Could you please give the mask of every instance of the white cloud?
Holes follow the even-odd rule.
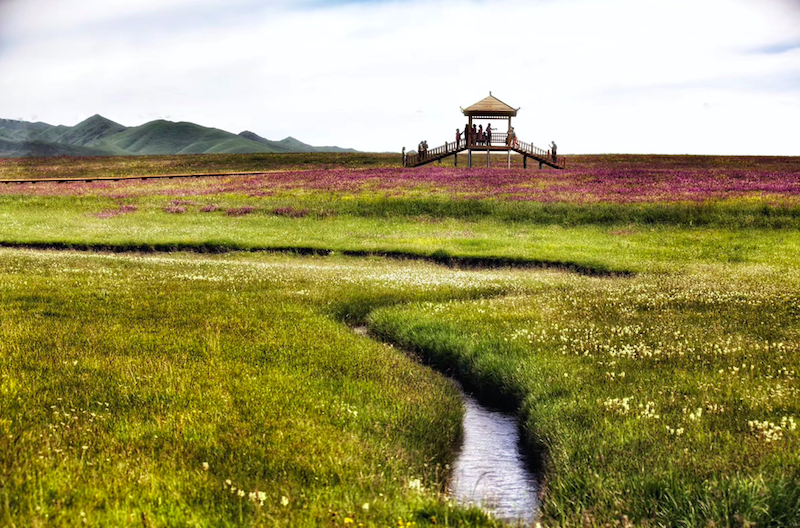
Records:
[[[331,5],[311,9],[284,2],[158,0],[65,2],[52,0],[16,0],[4,6],[0,37],[9,43],[0,56],[0,115],[73,124],[96,112],[131,126],[158,117],[192,121],[237,132],[247,128],[275,140],[290,134],[312,144],[337,144],[367,150],[398,150],[426,138],[432,146],[446,141],[464,121],[459,110],[492,92],[508,103],[522,108],[514,126],[522,138],[542,145],[555,138],[564,152],[619,152],[770,153],[800,154],[800,146],[788,139],[788,124],[800,120],[800,50],[762,54],[758,50],[800,41],[800,16],[789,3],[736,0],[651,0],[487,1],[423,0]]]

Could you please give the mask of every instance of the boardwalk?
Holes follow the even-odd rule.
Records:
[[[519,140],[511,124],[511,119],[516,116],[519,108],[514,108],[493,96],[490,91],[489,96],[461,111],[469,119],[459,141],[445,144],[441,146],[404,156],[403,164],[407,167],[416,167],[442,159],[452,155],[456,166],[458,165],[458,153],[468,151],[468,166],[472,166],[473,152],[486,152],[487,167],[491,162],[491,153],[496,152],[506,152],[508,156],[508,168],[511,164],[511,153],[514,152],[523,156],[523,166],[527,168],[528,157],[538,163],[540,169],[545,165],[558,169],[564,169],[564,158],[555,156],[555,144],[552,152]],[[489,134],[481,134],[480,130],[476,131],[474,121],[487,121],[487,131],[493,121],[495,125]],[[497,122],[507,122],[507,132],[498,132]]]
[[[518,141],[509,147],[506,143],[508,133],[499,133],[493,132],[491,144],[468,145],[463,139],[457,144],[453,142],[428,150],[424,155],[418,153],[406,155],[406,167],[416,167],[443,159],[449,156],[453,156],[465,151],[494,153],[499,152],[516,153],[524,156],[523,160],[526,167],[528,157],[541,165],[546,165],[558,169],[565,169],[565,161],[563,157],[554,158],[550,152],[537,147],[530,143]]]

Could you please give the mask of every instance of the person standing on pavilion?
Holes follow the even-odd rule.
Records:
[[[550,144],[552,155],[553,163],[557,163],[557,146],[554,141],[551,141],[551,146]]]
[[[488,123],[486,129],[485,133],[486,135],[486,144],[491,147],[491,133],[492,135],[491,123]]]
[[[455,149],[457,150],[459,148],[461,139],[461,133],[460,129],[457,128],[456,131],[455,141],[456,141]]]
[[[470,141],[469,140],[470,136],[469,132],[470,130],[468,122],[465,126],[464,132],[463,134],[464,140],[467,145],[465,146],[469,146]]]

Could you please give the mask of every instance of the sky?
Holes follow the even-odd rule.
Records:
[[[520,139],[545,147],[554,140],[562,153],[623,153],[800,155],[800,0],[137,0],[0,0],[0,118],[73,125],[97,113],[130,127],[155,119],[192,122],[235,132],[249,130],[274,141],[289,136],[317,146],[337,145],[367,151],[399,151],[427,140],[431,148],[454,139],[455,130],[466,123],[461,110],[491,94],[520,111],[512,123]]]

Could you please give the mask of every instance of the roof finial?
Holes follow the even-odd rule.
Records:
[[[490,96],[492,96],[492,92],[490,90]]]

